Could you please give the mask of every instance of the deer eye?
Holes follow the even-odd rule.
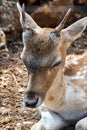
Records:
[[[52,68],[59,66],[62,62],[61,60],[52,65]]]
[[[52,68],[59,66],[62,62],[61,56],[57,57],[57,58],[52,65]]]

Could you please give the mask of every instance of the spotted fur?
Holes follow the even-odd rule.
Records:
[[[17,6],[20,14],[20,22],[24,31],[22,36],[24,47],[22,52],[21,57],[28,70],[28,74],[29,78],[27,87],[27,91],[25,94],[24,101],[24,105],[28,107],[34,107],[32,108],[38,107],[41,114],[41,118],[39,122],[34,125],[31,129],[32,130],[58,130],[61,128],[76,124],[76,130],[80,130],[80,128],[84,130],[86,130],[87,128],[87,74],[87,51],[84,52],[83,55],[70,55],[66,57],[66,53],[67,49],[71,44],[71,43],[79,37],[80,37],[82,33],[85,29],[87,24],[87,17],[81,19],[76,22],[68,27],[64,29],[62,27],[64,26],[62,26],[64,22],[67,17],[67,15],[66,14],[64,18],[63,20],[58,27],[57,27],[53,29],[47,28],[43,28],[39,27],[35,21],[31,18],[31,16],[26,13],[24,9],[24,5],[21,7],[17,2]],[[67,14],[69,14],[69,10],[68,12]]]

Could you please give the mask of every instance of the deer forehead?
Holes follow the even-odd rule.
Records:
[[[32,55],[36,55],[39,56],[39,55],[43,57],[44,55],[44,57],[48,57],[48,55],[52,53],[58,48],[59,48],[60,42],[60,35],[58,38],[53,32],[52,34],[52,29],[46,28],[41,28],[43,29],[32,30],[28,29],[30,30],[26,29],[23,33],[23,37],[22,35],[24,45],[26,49],[26,51]]]
[[[27,29],[23,32],[23,36],[22,39],[23,37],[24,48],[22,54],[24,54],[20,57],[24,57],[21,59],[23,59],[25,64],[28,68],[32,70],[37,69],[39,69],[41,67],[48,67],[54,64],[55,64],[56,61],[60,61],[61,60],[60,45],[60,36],[57,36],[53,33],[52,32],[53,29],[45,28],[40,28],[42,29],[38,29],[30,30],[32,29]]]

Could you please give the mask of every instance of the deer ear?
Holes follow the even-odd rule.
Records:
[[[39,27],[30,15],[25,12],[25,5],[23,3],[22,8],[18,2],[17,1],[17,6],[20,16],[20,22],[23,29],[27,28],[31,28],[31,29]]]
[[[86,25],[87,25],[87,17],[83,18],[79,20],[70,26],[66,28],[61,30],[60,35],[61,35],[61,39],[66,44],[67,48],[70,46],[70,43],[72,43],[75,40],[81,36],[82,33],[86,29]],[[68,43],[68,44],[67,44]],[[67,45],[68,45],[68,46]]]

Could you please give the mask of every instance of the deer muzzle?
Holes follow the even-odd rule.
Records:
[[[41,97],[39,96],[40,95],[34,92],[30,91],[31,92],[27,92],[24,97],[24,101],[23,99],[24,106],[28,107],[33,108],[40,106],[40,105],[42,102]]]

